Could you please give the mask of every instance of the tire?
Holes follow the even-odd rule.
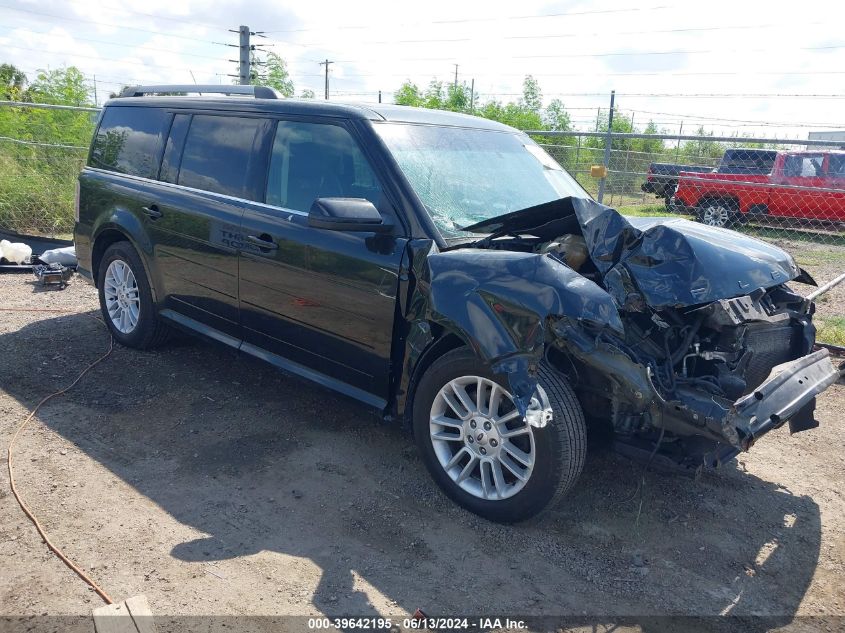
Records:
[[[466,509],[488,520],[503,523],[511,523],[526,520],[554,507],[571,488],[581,473],[586,455],[586,428],[583,412],[572,389],[564,377],[543,362],[540,371],[540,385],[553,412],[553,419],[541,428],[531,427],[519,416],[508,393],[507,380],[495,374],[466,347],[448,352],[432,364],[418,383],[413,404],[413,428],[416,442],[424,463],[435,481],[448,497]],[[461,398],[451,385],[457,385],[475,406],[480,384],[483,393],[482,404],[472,415],[467,407],[450,407],[448,397],[457,405]],[[499,404],[491,412],[490,401],[494,384],[501,390]],[[517,459],[514,454],[533,459],[531,468]],[[462,480],[458,481],[473,461],[477,460]],[[460,452],[463,457],[449,468]],[[524,481],[515,476],[520,471]]]
[[[103,255],[98,270],[98,288],[100,304],[104,320],[112,335],[117,342],[127,347],[138,349],[150,349],[164,342],[169,334],[169,329],[157,315],[149,283],[141,259],[129,242],[121,241],[110,245]]]
[[[696,219],[702,224],[724,228],[733,228],[741,223],[741,217],[735,205],[721,200],[707,200],[699,204],[696,211]]]

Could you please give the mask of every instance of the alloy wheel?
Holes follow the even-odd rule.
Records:
[[[702,212],[701,219],[702,223],[707,225],[721,227],[727,227],[730,223],[730,210],[725,206],[717,204],[712,204],[704,208]]]
[[[430,436],[435,455],[444,471],[460,488],[478,498],[495,501],[508,498],[520,492],[529,481],[534,467],[536,454],[533,427],[520,415],[511,395],[493,380],[477,376],[461,376],[450,381],[440,389],[432,404],[430,415]]]
[[[138,323],[140,312],[140,299],[137,281],[133,272],[127,263],[117,258],[109,264],[105,276],[103,291],[108,315],[114,327],[123,334],[129,334],[134,331]]]

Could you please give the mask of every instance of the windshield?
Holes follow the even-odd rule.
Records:
[[[521,133],[423,125],[385,123],[374,126],[428,211],[437,227],[445,237],[467,236],[460,228],[491,218],[569,196],[588,198],[586,191],[540,147],[527,136]]]

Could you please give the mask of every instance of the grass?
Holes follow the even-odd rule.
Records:
[[[664,204],[655,204],[653,205],[628,205],[615,207],[618,212],[624,215],[638,217],[665,217],[691,219],[691,216],[668,212]]]
[[[0,227],[23,234],[45,234],[52,235],[71,232],[73,225],[73,213],[76,179],[81,167],[81,160],[74,156],[67,156],[40,163],[0,154]]]
[[[817,315],[814,320],[817,330],[817,341],[840,346],[845,346],[845,317],[830,317]]]

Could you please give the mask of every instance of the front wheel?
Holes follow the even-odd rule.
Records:
[[[554,417],[543,428],[531,427],[519,413],[505,381],[479,361],[469,349],[461,348],[444,355],[430,367],[419,383],[413,405],[414,434],[423,460],[435,481],[450,498],[467,509],[489,520],[506,523],[528,519],[554,506],[573,485],[582,471],[586,452],[586,432],[583,411],[566,379],[547,365],[541,365],[538,394],[551,408]],[[542,406],[536,399],[531,406]]]

